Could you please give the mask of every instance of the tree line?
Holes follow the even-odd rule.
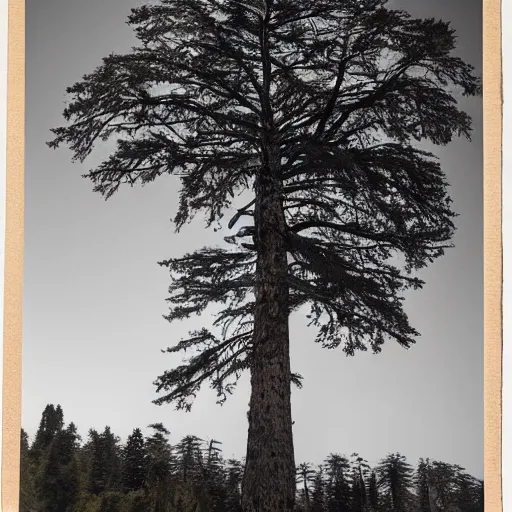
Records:
[[[62,407],[48,404],[43,412],[39,427],[31,444],[26,432],[22,430],[20,512],[241,512],[241,486],[245,460],[223,458],[220,441],[202,439],[190,434],[174,444],[170,443],[170,432],[161,424],[152,424],[145,436],[140,428],[135,428],[123,444],[107,425],[102,432],[91,428],[85,440],[80,439],[75,423],[65,424]],[[439,512],[446,511],[483,512],[483,483],[456,465],[421,458],[414,467],[400,453],[391,453],[373,467],[357,454],[346,456],[331,452],[321,464],[301,463],[296,467],[296,512]]]

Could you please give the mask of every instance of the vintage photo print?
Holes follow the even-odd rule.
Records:
[[[20,512],[482,512],[484,506],[484,341],[484,117],[482,0],[88,0],[26,0],[22,383],[19,489]]]

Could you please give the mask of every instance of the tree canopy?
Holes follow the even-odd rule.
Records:
[[[262,1],[254,5],[234,0],[164,0],[132,10],[129,22],[141,43],[128,54],[108,56],[95,71],[67,90],[72,99],[64,112],[68,125],[54,129],[52,148],[67,143],[78,159],[84,161],[98,141],[117,138],[117,150],[105,161],[86,175],[107,199],[123,185],[145,184],[166,173],[181,177],[180,204],[174,220],[177,230],[203,211],[209,226],[234,209],[241,193],[250,192],[261,164],[265,111],[272,111],[273,134],[278,147],[282,202],[286,220],[290,312],[308,304],[311,323],[318,327],[317,341],[329,348],[341,347],[348,355],[369,348],[378,353],[387,338],[409,348],[419,333],[409,323],[403,308],[403,290],[421,287],[422,281],[411,274],[442,254],[454,234],[453,214],[445,177],[437,157],[418,148],[419,141],[448,144],[454,136],[471,136],[471,119],[458,106],[457,95],[479,95],[480,85],[470,65],[453,55],[456,37],[448,22],[411,18],[406,12],[387,9],[385,0]],[[208,306],[218,305],[214,326],[200,329],[169,349],[172,353],[197,350],[187,363],[163,374],[155,383],[164,394],[155,401],[188,408],[200,385],[208,380],[223,401],[242,372],[250,367],[256,258],[253,199],[238,207],[226,227],[235,230],[220,247],[204,249],[160,263],[170,270],[170,322],[202,313]],[[261,54],[261,23],[267,22],[268,58]],[[263,95],[263,74],[268,65],[270,95]]]

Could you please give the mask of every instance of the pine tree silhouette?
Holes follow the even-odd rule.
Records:
[[[95,71],[67,90],[72,99],[63,114],[68,124],[53,130],[55,137],[50,146],[68,145],[78,160],[85,160],[99,141],[117,138],[117,146],[108,159],[87,174],[97,192],[108,198],[123,185],[146,184],[165,174],[180,176],[181,186],[175,225],[179,230],[201,211],[211,227],[233,208],[237,211],[225,227],[236,229],[221,248],[205,248],[180,258],[162,262],[171,272],[169,321],[203,313],[207,306],[220,305],[213,329],[205,326],[171,348],[170,352],[196,351],[187,363],[167,371],[157,379],[158,404],[171,402],[188,410],[202,383],[209,382],[223,402],[243,371],[251,370],[251,391],[246,464],[242,489],[244,512],[292,512],[295,498],[295,470],[290,399],[292,382],[300,384],[300,376],[290,369],[288,320],[291,313],[308,305],[311,323],[318,328],[317,341],[328,348],[340,348],[350,355],[369,348],[378,353],[387,339],[409,348],[418,334],[403,311],[403,291],[424,284],[413,273],[443,254],[454,234],[453,214],[443,171],[433,154],[417,149],[418,140],[445,145],[455,136],[470,136],[471,120],[457,105],[457,96],[480,94],[480,84],[471,67],[454,55],[455,34],[447,22],[413,19],[406,12],[387,9],[385,0],[263,0],[253,3],[236,0],[163,0],[133,10],[129,20],[141,44],[129,54],[108,56]],[[246,203],[238,204],[236,199],[249,196]]]

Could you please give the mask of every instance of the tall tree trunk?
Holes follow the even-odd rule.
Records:
[[[258,253],[256,276],[253,349],[251,371],[251,392],[246,462],[243,484],[242,507],[244,512],[291,512],[294,506],[295,492],[295,467],[292,430],[291,407],[291,376],[289,352],[287,258],[285,235],[285,222],[278,182],[275,175],[276,163],[272,157],[257,179],[256,188],[255,219],[255,241]]]
[[[260,41],[263,77],[261,91],[262,121],[261,155],[262,165],[255,182],[255,241],[257,253],[255,292],[254,328],[251,368],[251,392],[246,462],[242,491],[242,512],[293,512],[296,487],[296,476],[293,443],[291,411],[291,377],[288,328],[289,308],[288,268],[286,240],[286,224],[282,201],[282,183],[280,172],[279,146],[274,127],[271,96],[271,83],[272,79],[269,36],[268,29],[273,0],[265,0],[265,16],[260,25]]]

